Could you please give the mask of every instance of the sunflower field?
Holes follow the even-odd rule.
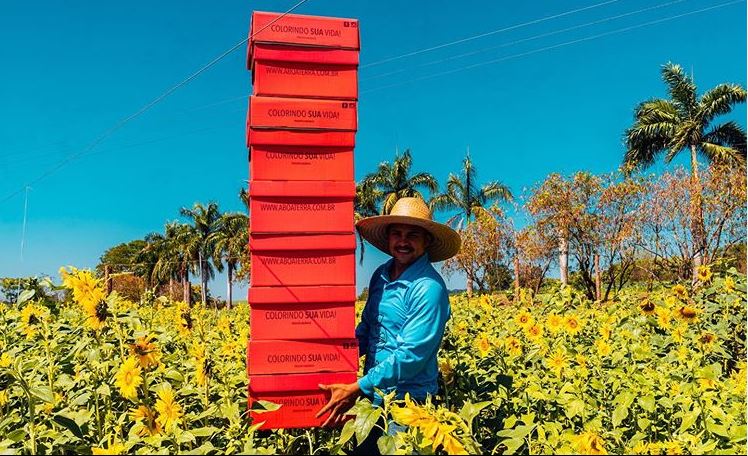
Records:
[[[55,290],[60,299],[35,296],[32,290],[22,292],[16,302],[0,304],[0,452],[10,454],[237,454],[343,454],[366,437],[374,426],[405,425],[407,430],[378,438],[383,453],[433,453],[730,454],[746,454],[746,277],[733,269],[718,277],[704,267],[697,285],[661,284],[625,288],[609,302],[592,302],[567,286],[533,296],[524,290],[518,295],[452,296],[452,314],[439,358],[441,374],[440,394],[422,405],[387,397],[383,408],[372,407],[368,400],[360,400],[349,413],[353,416],[342,429],[258,431],[247,417],[246,344],[249,334],[247,305],[221,310],[176,302],[146,294],[137,303],[105,292],[103,283],[86,270],[61,269],[63,286]],[[270,410],[278,405],[264,403],[259,406]]]

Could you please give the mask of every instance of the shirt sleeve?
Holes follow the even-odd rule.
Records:
[[[355,337],[357,338],[359,346],[359,357],[364,356],[368,351],[370,328],[370,319],[369,314],[370,304],[373,289],[376,284],[376,280],[379,275],[381,268],[380,266],[373,274],[369,284],[367,301],[362,311],[361,320],[355,330]]]
[[[415,283],[409,298],[410,302],[408,313],[400,333],[397,337],[397,348],[384,360],[369,370],[367,374],[358,380],[359,386],[363,393],[370,397],[374,395],[374,387],[381,389],[396,386],[400,379],[412,377],[423,369],[437,351],[441,342],[446,321],[449,315],[449,306],[446,291],[439,283],[430,280]]]

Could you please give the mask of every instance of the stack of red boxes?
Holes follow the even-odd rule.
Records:
[[[290,428],[320,426],[327,417],[314,417],[330,398],[318,388],[319,384],[355,382],[358,368],[358,347],[355,337],[355,239],[353,221],[354,182],[353,155],[357,125],[357,72],[359,53],[358,20],[253,12],[248,51],[248,66],[252,73],[254,93],[250,100],[247,122],[247,142],[250,152],[250,247],[252,269],[249,294],[251,334],[248,349],[249,401],[266,400],[282,405],[277,411],[253,415],[255,422],[264,422],[263,428]]]

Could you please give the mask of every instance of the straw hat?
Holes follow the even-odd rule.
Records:
[[[454,230],[446,225],[433,221],[431,212],[425,203],[421,198],[409,197],[399,198],[393,207],[389,215],[375,216],[362,219],[356,225],[361,236],[378,249],[389,254],[387,228],[391,224],[406,224],[418,226],[429,232],[433,237],[433,242],[426,249],[431,262],[438,262],[450,258],[459,252],[461,241],[459,234]]]

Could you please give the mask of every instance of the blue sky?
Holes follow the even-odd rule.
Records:
[[[89,152],[80,154],[100,135],[245,37],[252,10],[285,11],[294,1],[219,2],[173,1],[147,2],[6,2],[0,24],[0,61],[4,63],[0,81],[0,277],[52,274],[62,265],[94,267],[105,248],[161,230],[166,221],[177,219],[179,207],[216,200],[224,212],[243,208],[236,195],[249,177],[244,132],[246,97],[252,90],[243,47],[119,130]],[[637,102],[666,95],[658,69],[670,60],[692,72],[701,91],[723,82],[746,84],[746,3],[709,0],[650,1],[612,0],[513,2],[461,1],[401,2],[391,1],[365,2],[308,0],[296,13],[359,18],[361,25],[360,109],[356,153],[356,178],[360,178],[399,149],[412,149],[415,171],[429,171],[442,182],[457,169],[468,145],[482,181],[500,180],[518,195],[553,171],[568,174],[581,169],[599,173],[615,170],[624,150],[621,138]],[[357,271],[359,289],[367,283],[373,268],[386,258],[368,248],[366,261]],[[376,65],[382,60],[501,29],[509,30]],[[21,257],[24,205],[24,192],[8,197],[44,175],[29,192],[25,245]],[[744,105],[731,116],[745,125]],[[226,294],[220,276],[213,293]],[[461,277],[452,277],[449,286],[462,287]],[[240,296],[247,290],[237,286],[235,293]]]

